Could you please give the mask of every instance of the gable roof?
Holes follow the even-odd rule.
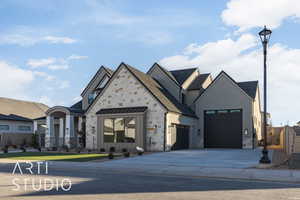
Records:
[[[175,78],[177,82],[181,85],[182,85],[187,78],[196,70],[198,69],[196,68],[188,68],[188,69],[172,70],[170,72]]]
[[[167,89],[166,89],[162,86],[150,76],[144,73],[129,65],[123,63],[132,74],[144,85],[146,89],[148,89],[157,100],[168,110],[177,113],[181,113],[181,114],[197,118],[194,112],[187,106],[177,101],[177,99],[170,94]]]
[[[248,81],[246,82],[239,82],[237,83],[239,87],[243,89],[248,95],[254,99],[256,97],[256,93],[258,85],[258,81]]]
[[[255,85],[254,82],[257,82],[256,86],[256,90],[258,86],[258,81],[253,81],[243,82],[239,82],[241,83],[240,85],[230,76],[224,71],[222,70],[218,75],[206,89],[202,91],[199,95],[194,101],[195,103],[199,98],[199,97],[203,95],[207,90],[208,89],[212,86],[219,77],[223,74],[226,76],[243,91],[246,95],[252,99],[254,99],[256,96],[256,91],[255,89],[255,93],[254,97],[252,97],[253,89]],[[242,85],[244,88],[244,89],[241,87]]]
[[[4,115],[14,115],[19,116],[24,118],[33,119],[45,116],[45,112],[50,108],[44,104],[40,103],[27,101],[12,99],[8,98],[0,97],[0,113]]]
[[[202,85],[206,79],[210,76],[210,73],[206,73],[208,74],[201,74],[195,78],[191,84],[189,86],[187,90],[198,90],[203,89],[202,86]]]
[[[152,70],[153,68],[157,66],[158,67],[162,70],[160,71],[163,71],[176,85],[180,86],[180,85],[177,81],[176,79],[171,72],[167,70],[163,67],[157,63],[154,63],[150,69],[148,70],[147,74],[149,74]]]
[[[4,120],[15,121],[19,121],[32,122],[32,119],[26,118],[21,116],[10,114],[11,115],[6,115],[0,114],[0,120]]]
[[[111,77],[114,71],[109,68],[102,65],[98,70],[93,77],[89,82],[83,91],[82,90],[81,96],[83,96],[87,90],[91,85],[96,78],[99,73],[103,70],[107,73],[109,77]]]

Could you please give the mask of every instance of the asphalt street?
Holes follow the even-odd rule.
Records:
[[[53,199],[57,200],[62,199],[118,199],[122,200],[149,199],[170,199],[174,200],[191,199],[214,199],[218,200],[247,199],[251,200],[270,199],[275,200],[279,199],[290,200],[300,200],[300,184],[258,181],[241,180],[233,179],[220,179],[200,177],[174,176],[169,176],[162,174],[147,174],[128,172],[106,170],[69,168],[71,169],[59,169],[54,167],[48,168],[48,174],[45,174],[45,168],[41,167],[39,175],[36,167],[32,169],[33,174],[27,170],[25,165],[21,165],[15,170],[15,174],[12,174],[15,167],[15,164],[0,164],[0,198],[7,199],[34,199],[38,200],[45,199]],[[20,175],[20,168],[24,174]],[[68,189],[71,188],[68,192],[62,189]],[[52,189],[49,191],[44,191],[48,189]]]

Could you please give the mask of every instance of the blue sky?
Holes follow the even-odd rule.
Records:
[[[262,80],[262,67],[261,46],[258,40],[257,33],[264,24],[268,25],[274,32],[271,38],[269,62],[270,67],[269,92],[270,100],[269,107],[275,124],[293,123],[299,120],[300,105],[296,99],[300,98],[297,92],[300,75],[299,23],[300,9],[295,0],[255,0],[251,1],[243,0],[213,0],[205,1],[157,0],[147,1],[125,0],[90,0],[82,1],[60,0],[43,1],[31,0],[2,0],[0,6],[0,70],[5,74],[0,83],[0,96],[37,101],[41,101],[51,106],[59,104],[68,106],[78,100],[82,90],[100,66],[104,65],[114,69],[123,61],[143,71],[147,71],[154,62],[159,62],[168,69],[174,69],[190,67],[199,67],[200,72],[210,72],[215,76],[223,69],[238,81],[255,80]]]

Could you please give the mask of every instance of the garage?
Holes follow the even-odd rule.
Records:
[[[204,110],[204,131],[205,129],[204,140],[205,148],[242,148],[242,109],[232,109],[228,110]]]
[[[171,150],[189,149],[189,126],[179,125],[175,125],[175,130],[172,135],[173,144]]]

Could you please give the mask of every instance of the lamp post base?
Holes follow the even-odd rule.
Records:
[[[267,149],[263,149],[262,152],[262,156],[260,160],[260,163],[263,164],[270,164],[271,162],[268,156],[268,150]]]

